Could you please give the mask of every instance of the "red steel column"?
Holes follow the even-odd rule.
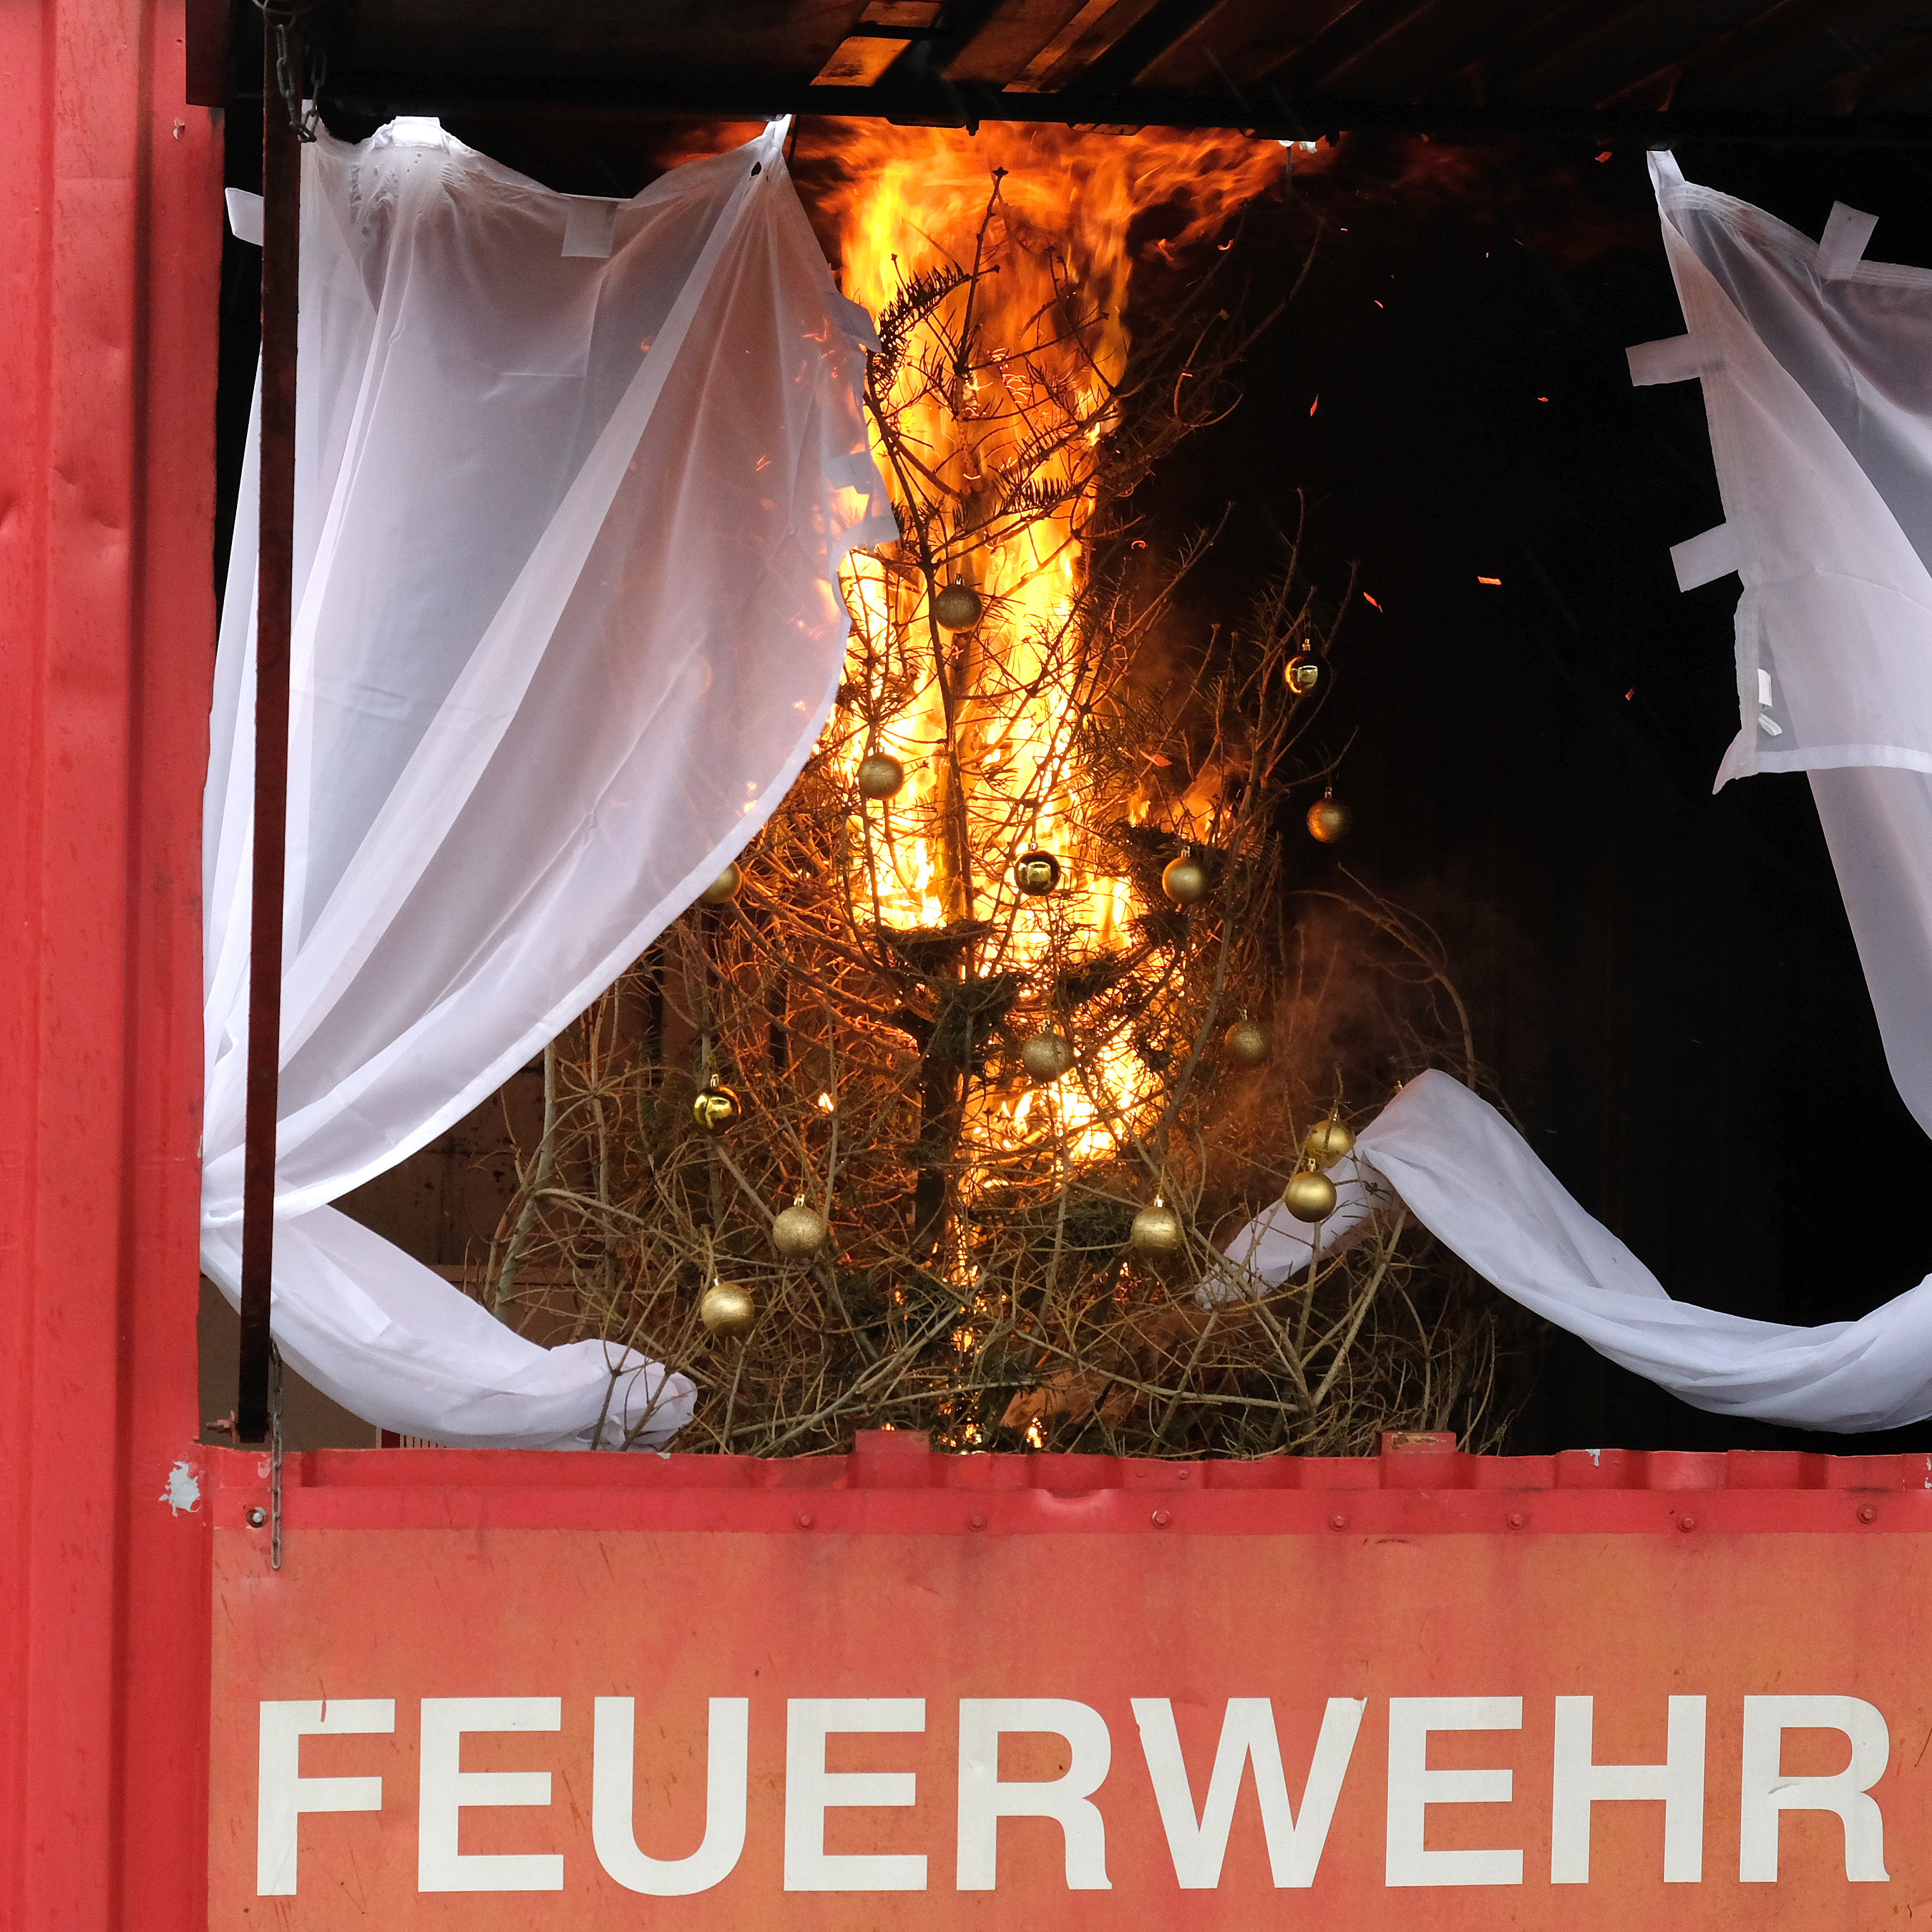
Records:
[[[188,1462],[174,1502],[188,1502],[194,1477],[196,1157],[200,1091],[199,820],[212,653],[212,430],[220,236],[220,140],[208,110],[184,106],[181,0],[42,0],[0,14],[0,1924],[46,1932],[181,1932],[205,1923],[207,1603],[205,1511],[165,1503],[172,1466]]]

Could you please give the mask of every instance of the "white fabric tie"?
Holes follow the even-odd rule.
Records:
[[[1693,335],[1685,334],[1631,346],[1626,352],[1634,386],[1646,386],[1672,383],[1697,377],[1706,373],[1705,360]]]
[[[1834,202],[1819,244],[1820,268],[1827,281],[1847,279],[1859,265],[1876,225],[1878,217]]]
[[[1672,547],[1670,554],[1680,591],[1688,592],[1740,569],[1741,565],[1736,535],[1726,521]]]

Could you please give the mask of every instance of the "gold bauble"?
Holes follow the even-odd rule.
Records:
[[[1335,1208],[1336,1197],[1335,1187],[1326,1174],[1316,1169],[1303,1168],[1292,1175],[1286,1186],[1283,1198],[1291,1215],[1304,1222],[1316,1223],[1325,1220]]]
[[[1284,678],[1290,689],[1299,696],[1312,692],[1320,681],[1322,668],[1320,660],[1316,657],[1304,655],[1293,658],[1284,668]]]
[[[1030,896],[1040,896],[1052,892],[1061,878],[1061,868],[1055,855],[1042,849],[1024,853],[1014,863],[1014,879],[1021,892]]]
[[[1184,1234],[1179,1216],[1157,1198],[1154,1204],[1141,1209],[1135,1216],[1130,1232],[1130,1244],[1138,1253],[1150,1258],[1167,1257],[1180,1252],[1184,1246]]]
[[[800,1201],[782,1210],[774,1219],[771,1234],[773,1246],[783,1256],[791,1259],[806,1259],[817,1253],[826,1240],[828,1229],[825,1220],[818,1214]]]
[[[1223,1038],[1223,1046],[1230,1059],[1240,1065],[1251,1066],[1261,1064],[1268,1058],[1270,1044],[1266,1029],[1250,1018],[1243,1018],[1228,1028]]]
[[[739,1097],[733,1090],[714,1082],[698,1092],[693,1102],[693,1116],[699,1126],[708,1132],[718,1133],[736,1123],[742,1111]]]
[[[748,1334],[755,1321],[756,1310],[750,1292],[737,1285],[717,1281],[706,1289],[700,1300],[699,1314],[704,1325],[712,1335],[724,1339],[740,1339]]]
[[[1205,896],[1210,886],[1206,870],[1198,860],[1185,853],[1167,865],[1162,874],[1161,887],[1167,896],[1178,904],[1185,905],[1196,903]]]
[[[964,584],[957,581],[938,592],[933,601],[933,614],[938,625],[950,632],[970,628],[979,622],[983,611],[980,596]]]
[[[1304,1155],[1319,1168],[1326,1171],[1352,1150],[1354,1138],[1348,1128],[1338,1119],[1330,1118],[1319,1121],[1309,1130],[1304,1143]]]
[[[1022,1064],[1030,1078],[1039,1084],[1050,1082],[1064,1075],[1072,1064],[1074,1054],[1071,1043],[1063,1036],[1053,1031],[1043,1031],[1025,1040],[1022,1050]]]
[[[1310,806],[1306,818],[1307,830],[1318,842],[1330,845],[1346,838],[1352,824],[1352,814],[1348,806],[1328,794]]]
[[[903,763],[890,754],[874,751],[862,758],[856,771],[856,788],[865,798],[881,801],[895,796],[904,784],[906,775]]]
[[[738,865],[734,862],[729,863],[700,896],[704,903],[715,905],[727,903],[735,897],[741,885],[742,874]]]

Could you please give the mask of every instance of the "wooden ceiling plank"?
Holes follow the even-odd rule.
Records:
[[[1685,141],[1932,148],[1932,112],[1868,112],[1858,116],[1749,109],[1664,112],[1600,109],[1564,100],[1495,103],[1380,101],[1310,95],[1290,103],[1262,88],[1255,116],[1232,112],[1224,95],[1138,90],[1104,95],[1084,87],[1048,94],[999,92],[977,83],[953,88],[950,98],[895,73],[872,88],[818,87],[784,75],[607,73],[595,76],[350,68],[332,74],[324,93],[325,111],[380,120],[400,114],[436,114],[468,122],[495,116],[581,126],[586,115],[676,122],[702,119],[758,121],[772,112],[884,118],[926,124],[974,126],[982,121],[1069,126],[1158,126],[1180,129],[1232,128],[1286,139],[1373,128],[1418,134],[1450,143],[1524,137],[1666,142]]]
[[[935,27],[941,12],[940,0],[868,0],[860,16],[861,25],[925,30]]]
[[[1765,56],[1774,49],[1822,36],[1822,29],[1845,9],[1845,0],[1772,0],[1772,3],[1684,48],[1683,51],[1598,95],[1594,104],[1601,108],[1627,104],[1674,105],[1688,84],[1693,92],[1717,70]]]
[[[1493,98],[1498,86],[1506,89],[1556,50],[1570,46],[1578,26],[1603,18],[1602,0],[1558,0],[1558,4],[1543,8],[1496,40],[1476,35],[1447,72],[1448,91],[1485,99]],[[1636,5],[1648,4],[1648,0],[1636,0]]]
[[[977,82],[1000,88],[1009,86],[1082,8],[1084,0],[1000,0],[945,68],[947,79],[957,82]]]
[[[1134,76],[1134,84],[1168,90],[1226,87],[1228,76],[1238,75],[1244,52],[1258,33],[1277,24],[1283,8],[1274,0],[1215,0],[1141,67]]]
[[[1816,22],[1813,31],[1766,36],[1737,49],[1734,55],[1688,77],[1679,93],[1701,106],[1764,100],[1791,108],[1811,107],[1844,112],[1863,86],[1932,45],[1932,20],[1923,0],[1864,0],[1864,4],[1831,10]]]
[[[1431,9],[1436,0],[1354,0],[1322,29],[1294,50],[1261,70],[1262,76],[1288,99],[1302,93],[1326,91],[1332,74],[1369,49],[1402,33]]]
[[[1183,38],[1178,38],[1143,72],[1163,74],[1162,86],[1222,88],[1223,76],[1244,91],[1327,28],[1353,0],[1222,0],[1221,5]]]
[[[877,82],[912,43],[908,40],[886,34],[850,38],[836,49],[814,78],[814,86],[868,88]]]
[[[1144,83],[1144,76],[1162,61],[1180,40],[1199,29],[1217,9],[1220,0],[1159,0],[1127,31],[1118,35],[1078,76],[1079,84],[1107,89]],[[1219,76],[1211,50],[1207,60],[1208,77]]]
[[[1163,0],[1114,0],[1114,4],[1092,15],[1082,28],[1068,40],[1051,64],[1041,68],[1035,85],[1042,92],[1059,92],[1076,82],[1082,89],[1108,94],[1118,90],[1109,84],[1095,86],[1089,77],[1109,56],[1113,49],[1146,17],[1163,4]]]
[[[1468,82],[1456,79],[1481,63],[1499,43],[1504,44],[1526,28],[1550,16],[1547,0],[1514,0],[1514,4],[1496,4],[1486,17],[1462,0],[1432,0],[1432,4],[1394,31],[1384,33],[1332,68],[1323,79],[1324,92],[1375,98],[1423,99],[1468,94]]]
[[[1552,92],[1557,74],[1596,58],[1601,46],[1649,28],[1668,43],[1670,25],[1682,16],[1679,0],[1624,0],[1624,4],[1605,7],[1600,0],[1568,0],[1526,32],[1514,50],[1499,50],[1484,58],[1486,100],[1544,96]]]
[[[1055,72],[1094,30],[1112,8],[1115,0],[1084,0],[1084,3],[1006,85],[1014,91],[1036,91],[1047,85],[1048,77]]]

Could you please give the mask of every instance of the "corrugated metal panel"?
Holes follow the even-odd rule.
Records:
[[[0,11],[0,385],[8,430],[0,444],[0,1925],[183,1932],[200,1920],[207,1605],[201,1519],[167,1507],[170,1466],[192,1444],[200,1038],[199,821],[212,661],[213,426],[220,147],[211,116],[182,104],[181,6],[132,0],[51,0]]]

